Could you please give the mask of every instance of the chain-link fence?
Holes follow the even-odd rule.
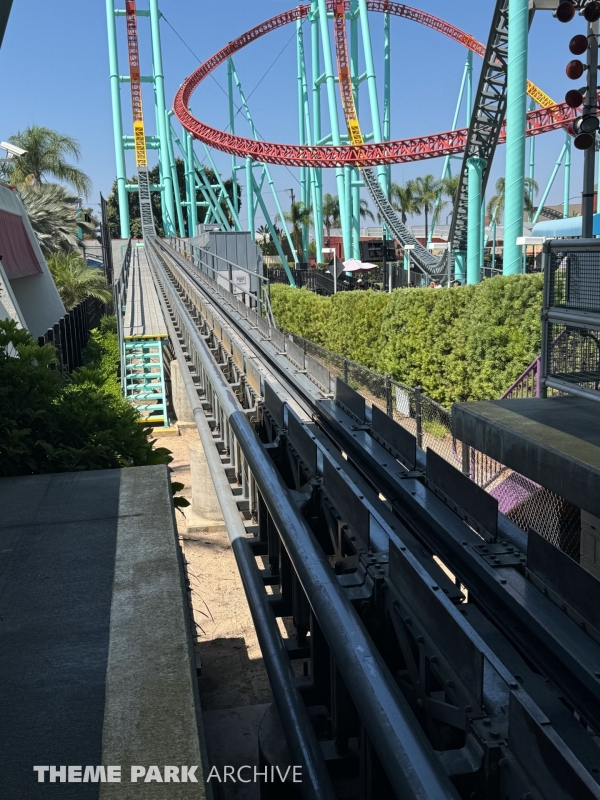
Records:
[[[411,387],[356,363],[299,336],[285,331],[299,346],[327,367],[333,376],[337,376],[365,397],[368,405],[376,405],[416,437],[418,446],[425,450],[431,449],[451,463],[498,500],[499,510],[526,532],[531,527],[573,558],[579,559],[580,523],[580,510],[557,495],[473,448],[467,447],[452,435],[452,415],[450,410],[445,408],[424,393],[420,387]]]

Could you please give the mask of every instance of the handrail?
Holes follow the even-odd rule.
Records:
[[[127,246],[118,278],[114,281],[113,289],[114,307],[116,320],[119,350],[121,357],[121,363],[124,363],[123,354],[124,339],[123,326],[123,320],[126,308],[127,293],[132,253],[132,241],[130,237]],[[124,390],[125,382],[125,376],[123,368],[121,378],[122,387]]]

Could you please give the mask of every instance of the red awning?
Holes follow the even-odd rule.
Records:
[[[43,273],[37,258],[21,216],[4,210],[0,210],[0,258],[8,279],[13,279]]]

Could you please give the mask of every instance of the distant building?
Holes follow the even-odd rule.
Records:
[[[65,310],[17,190],[0,181],[0,319],[12,318],[36,338],[42,335],[65,315]]]

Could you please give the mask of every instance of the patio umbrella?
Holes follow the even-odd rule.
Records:
[[[372,264],[367,262],[362,262],[357,259],[350,259],[347,261],[343,262],[345,272],[355,272],[372,270],[378,268],[377,265]]]

